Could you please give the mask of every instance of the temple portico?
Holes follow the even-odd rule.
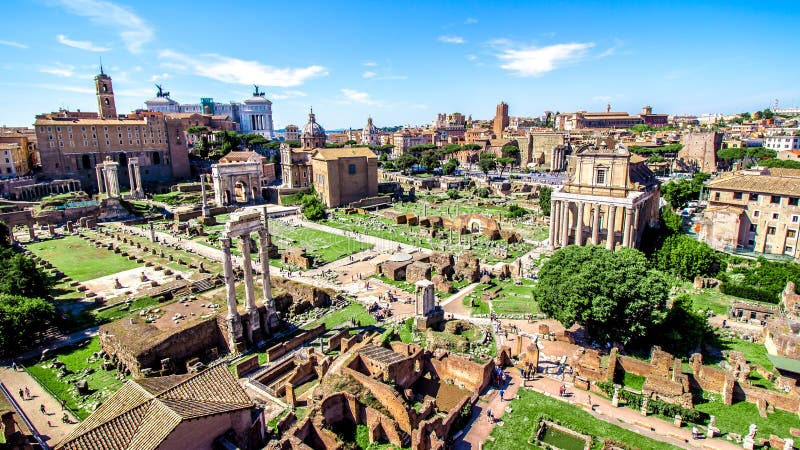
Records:
[[[144,191],[142,186],[141,179],[139,160],[137,157],[132,157],[128,159],[128,172],[130,183],[130,194],[133,199],[140,199],[144,198]]]
[[[103,163],[95,165],[96,173],[99,190],[99,194],[105,193],[110,198],[119,198],[120,194],[118,176],[119,163],[113,161],[110,157],[106,157],[106,159]]]
[[[551,248],[564,247],[571,244],[580,245],[604,245],[609,251],[619,247],[638,247],[642,234],[647,226],[656,227],[659,219],[659,192],[657,179],[644,163],[644,159],[636,155],[632,156],[624,146],[618,145],[614,148],[609,148],[606,141],[599,140],[598,146],[590,145],[583,146],[576,152],[571,161],[574,167],[566,184],[551,193],[551,217],[549,243]]]

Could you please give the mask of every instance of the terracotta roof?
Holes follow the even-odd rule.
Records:
[[[121,389],[105,402],[57,445],[55,449],[116,449],[147,450],[157,448],[184,420],[236,411],[252,407],[252,402],[223,364],[193,375],[170,376],[126,382]]]
[[[159,119],[156,117],[147,117],[145,118],[119,119],[103,119],[95,118],[89,119],[69,118],[55,119],[37,118],[35,122],[35,126],[46,125],[71,126],[71,124],[84,125],[142,125],[147,123],[149,119]]]
[[[712,189],[721,189],[737,191],[783,195],[800,196],[800,176],[796,171],[791,175],[787,173],[770,169],[770,175],[752,175],[743,173],[739,173],[709,181],[707,186]]]
[[[373,151],[366,147],[346,147],[344,148],[324,148],[326,149],[318,148],[313,150],[313,158],[320,160],[333,160],[341,158],[355,157],[378,158]]]
[[[265,158],[256,152],[252,151],[232,151],[220,158],[220,162],[224,163],[227,162],[239,162],[256,161],[260,161]]]
[[[648,160],[649,159],[645,157],[637,154],[632,154],[630,160],[631,163],[639,163],[644,162]]]

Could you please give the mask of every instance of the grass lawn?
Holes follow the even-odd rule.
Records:
[[[790,428],[800,428],[800,418],[795,414],[776,409],[774,413],[769,414],[767,418],[762,418],[759,414],[757,406],[753,403],[741,401],[728,406],[723,404],[719,396],[711,394],[712,400],[705,403],[696,404],[694,409],[716,416],[716,425],[722,434],[729,433],[735,433],[746,436],[750,424],[756,424],[758,428],[756,438],[769,438],[771,433],[785,438],[790,436]]]
[[[645,377],[634,374],[629,372],[625,372],[622,382],[623,385],[632,389],[641,390],[645,381]]]
[[[362,327],[372,325],[376,323],[375,318],[367,312],[363,305],[357,303],[352,303],[351,305],[331,313],[303,326],[303,328],[308,329],[318,326],[320,323],[324,323],[328,329],[332,329],[345,322],[351,321],[358,326]]]
[[[274,244],[283,249],[294,246],[302,247],[317,260],[325,264],[335,261],[349,255],[370,249],[373,245],[357,241],[351,238],[313,229],[301,227],[292,227],[280,221],[270,221],[270,231]]]
[[[742,352],[747,362],[751,364],[755,364],[774,372],[774,367],[772,363],[768,358],[764,344],[754,343],[738,339],[727,338],[716,336],[715,341],[713,345],[723,351],[737,351]],[[705,364],[715,363],[716,361],[711,360]]]
[[[498,285],[503,287],[498,296],[492,300],[492,306],[494,311],[499,314],[535,314],[540,312],[536,303],[533,299],[532,291],[535,284],[532,280],[520,279],[521,285],[516,285],[513,281],[509,280],[498,282]]]
[[[714,289],[699,289],[690,291],[686,293],[693,299],[693,310],[712,310],[715,314],[722,315],[726,315],[731,304],[735,301],[743,301],[743,299],[722,293]]]
[[[653,440],[622,428],[595,418],[581,408],[535,392],[527,389],[519,389],[519,398],[511,401],[509,406],[513,409],[513,413],[506,413],[503,418],[504,425],[494,429],[491,435],[495,440],[485,442],[484,448],[488,450],[500,450],[526,448],[537,448],[533,445],[528,443],[538,425],[536,421],[540,414],[546,415],[567,428],[595,437],[592,448],[597,449],[602,448],[602,444],[598,439],[609,438],[643,450],[651,449],[656,450],[671,448],[678,448],[664,442]]]
[[[160,304],[160,303],[157,299],[150,297],[145,297],[134,300],[130,305],[130,307],[126,307],[125,302],[101,311],[96,311],[94,313],[97,323],[104,323],[111,322],[130,315],[133,310],[141,309]]]
[[[62,238],[25,244],[29,250],[38,256],[50,262],[59,270],[76,281],[85,281],[132,269],[141,266],[137,263],[107,250],[96,248],[83,239],[77,236],[66,236]]]
[[[477,288],[462,299],[462,303],[466,308],[470,309],[473,315],[478,314],[489,314],[489,304],[481,300],[481,296],[478,288]]]
[[[71,410],[83,421],[92,411],[92,406],[105,400],[122,386],[122,381],[115,378],[121,374],[118,370],[105,371],[100,368],[102,359],[92,359],[92,353],[100,351],[99,338],[95,336],[81,345],[62,349],[51,355],[65,364],[67,369],[75,373],[59,378],[57,369],[44,367],[52,363],[52,359],[27,367],[28,372],[43,386],[58,398],[66,401],[67,407]],[[92,393],[86,396],[80,395],[73,383],[79,380],[86,380]],[[84,374],[84,370],[90,368],[95,371],[90,374]],[[87,363],[87,358],[91,358],[91,362]]]

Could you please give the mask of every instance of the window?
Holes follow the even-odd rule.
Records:
[[[800,222],[800,216],[796,215],[793,215],[792,218],[792,223],[796,223]]]
[[[781,197],[779,196],[772,195],[771,198],[770,202],[773,204],[780,204],[781,200]]]
[[[767,227],[767,234],[770,235],[775,235],[776,233],[776,227],[772,226],[771,227]]]
[[[787,237],[789,238],[793,238],[796,236],[797,232],[797,230],[787,230]]]
[[[356,168],[355,164],[349,164],[348,168],[348,172],[351,176],[352,175],[356,173]]]
[[[796,197],[789,197],[788,202],[789,205],[792,206],[796,206],[800,205],[800,198]]]
[[[604,169],[599,169],[596,171],[596,175],[595,184],[601,185],[606,183],[606,170]]]
[[[718,201],[720,200],[721,194],[720,192],[716,192],[715,195],[715,200]]]
[[[760,211],[757,210],[753,212],[753,216],[756,217],[760,217]]]
[[[749,196],[749,200],[752,201],[758,201],[759,199],[759,194],[755,193],[750,193]]]
[[[780,214],[776,212],[775,211],[772,215],[772,219],[779,219]]]
[[[794,248],[791,246],[786,246],[785,249],[785,254],[789,255],[793,255],[794,253]]]
[[[734,192],[733,195],[733,199],[738,200],[740,200],[744,197],[743,196],[742,192]]]
[[[750,232],[757,232],[757,225],[755,224],[751,224],[750,227]]]

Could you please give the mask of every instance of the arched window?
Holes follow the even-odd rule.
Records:
[[[104,101],[106,106],[110,105],[110,103],[108,98],[105,98]]]
[[[161,158],[160,153],[156,152],[153,152],[152,155],[152,163],[153,165],[157,165],[161,164]]]
[[[108,90],[107,84],[103,84],[102,88],[103,92],[107,92]]]
[[[89,155],[84,154],[81,158],[81,162],[83,169],[91,169],[91,163]]]
[[[127,166],[127,161],[128,163],[127,157],[125,153],[120,153],[119,156],[118,160],[120,167],[124,167]]]

